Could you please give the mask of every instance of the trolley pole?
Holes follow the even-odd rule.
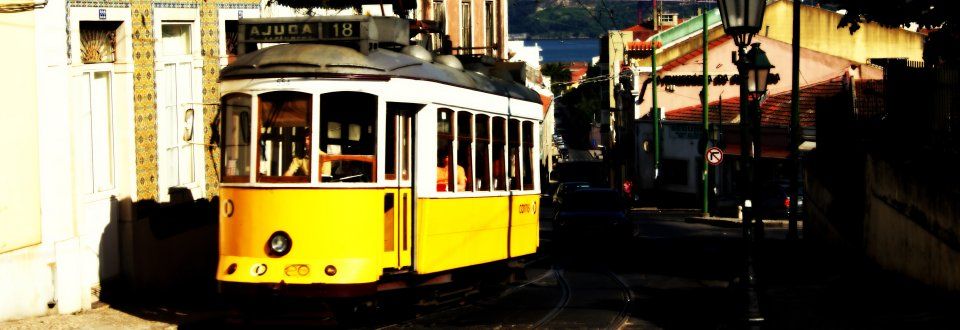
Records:
[[[702,182],[702,216],[709,216],[709,166],[706,154],[706,149],[709,148],[709,107],[708,102],[709,98],[708,89],[709,85],[708,60],[708,53],[709,49],[708,44],[708,33],[707,12],[703,7],[700,10],[702,22],[703,62],[703,89],[701,97],[702,108],[703,128],[702,136],[704,142],[702,153],[703,157],[702,161],[703,165]]]

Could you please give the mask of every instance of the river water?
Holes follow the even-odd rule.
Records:
[[[556,62],[570,62],[577,61],[591,63],[593,57],[599,56],[600,48],[599,39],[543,39],[539,40],[524,40],[525,46],[537,45],[542,48],[541,55],[543,63]]]

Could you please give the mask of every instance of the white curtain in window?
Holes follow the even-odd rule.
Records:
[[[162,27],[162,53],[167,56],[176,55],[186,55],[191,54],[191,45],[190,24],[164,24]]]
[[[86,193],[93,193],[107,191],[114,188],[114,152],[112,99],[110,73],[105,71],[81,74],[79,111],[78,146],[79,161],[82,166],[81,170],[83,174],[79,176],[81,190]]]
[[[202,114],[199,109],[194,109],[192,93],[193,88],[191,62],[170,63],[165,64],[161,77],[160,99],[163,103],[163,114],[167,119],[165,127],[160,128],[166,132],[162,138],[164,143],[167,162],[165,173],[170,186],[187,185],[196,181],[196,144],[199,140],[198,121],[202,121]]]

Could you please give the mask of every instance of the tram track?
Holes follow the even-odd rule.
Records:
[[[554,308],[549,313],[533,324],[534,329],[542,327],[549,322],[555,319],[559,315],[560,315],[570,302],[571,292],[569,284],[564,276],[564,270],[555,268],[550,271],[554,274],[561,293],[560,298]]]
[[[617,312],[603,328],[608,329],[619,329],[629,325],[629,312],[634,298],[633,293],[626,281],[612,270],[605,268],[594,274],[608,278],[610,282],[614,283],[618,295],[623,302],[622,306]],[[560,297],[554,307],[544,316],[532,325],[533,328],[547,328],[549,324],[567,311],[572,299],[576,287],[571,284],[566,275],[566,270],[562,268],[555,268],[551,270],[557,282],[557,287],[560,291]]]
[[[623,306],[607,328],[610,329],[620,329],[627,325],[629,321],[629,313],[631,305],[633,301],[633,293],[629,286],[624,279],[611,270],[606,268],[606,273],[621,287],[621,296],[624,300]]]

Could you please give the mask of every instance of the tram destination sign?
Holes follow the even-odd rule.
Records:
[[[238,42],[243,49],[246,44],[267,43],[310,43],[343,42],[384,43],[407,45],[409,38],[409,23],[405,20],[393,17],[352,16],[322,16],[318,17],[259,18],[241,19],[239,23],[239,38]],[[361,45],[361,48],[368,48]]]
[[[283,43],[298,42],[315,42],[327,40],[335,40],[339,41],[348,40],[357,40],[362,39],[362,31],[366,28],[362,22],[350,21],[345,22],[318,22],[272,23],[268,23],[246,24],[245,35],[245,42]]]

